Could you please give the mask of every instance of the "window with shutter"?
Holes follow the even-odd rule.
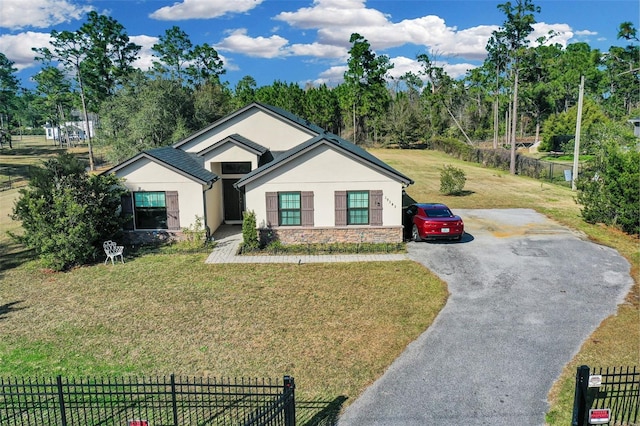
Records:
[[[151,191],[147,192],[133,192],[133,202],[135,222],[136,229],[168,229],[167,218],[167,201],[165,192],[160,192]]]

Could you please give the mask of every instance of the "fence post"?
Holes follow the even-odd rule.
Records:
[[[588,366],[584,365],[577,368],[573,413],[572,426],[585,426],[586,404],[586,392],[590,371]]]
[[[62,384],[62,378],[59,374],[56,379],[57,384],[58,396],[60,408],[61,420],[62,426],[67,426],[66,412],[65,407],[64,400],[64,396]]]
[[[173,420],[173,424],[174,426],[178,426],[178,422],[177,403],[176,391],[175,374],[172,373],[170,377],[171,391],[172,402]]]
[[[295,426],[296,422],[295,407],[295,385],[294,378],[290,376],[284,376],[283,382],[284,384],[283,394],[289,392],[290,396],[287,403],[285,405],[284,412],[285,422],[285,426]]]

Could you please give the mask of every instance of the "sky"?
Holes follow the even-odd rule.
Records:
[[[425,53],[454,78],[463,76],[466,71],[481,64],[486,55],[485,46],[492,32],[504,24],[505,14],[496,7],[505,0],[147,0],[0,0],[0,50],[13,62],[24,87],[33,86],[31,78],[39,69],[32,48],[48,46],[51,30],[77,31],[86,20],[89,10],[110,16],[122,24],[131,40],[142,47],[136,66],[147,70],[154,60],[151,48],[170,27],[177,26],[188,34],[193,44],[209,44],[217,50],[223,60],[226,73],[221,79],[233,87],[244,76],[252,76],[259,86],[270,85],[276,80],[289,83],[338,85],[342,80],[348,57],[350,34],[358,33],[367,39],[376,55],[388,55],[394,67],[389,74],[397,78],[409,71],[417,73],[420,68],[415,56]],[[565,45],[584,41],[592,47],[605,51],[612,45],[625,46],[630,42],[616,39],[620,23],[630,21],[639,29],[640,5],[639,0],[533,0],[540,8],[531,38],[536,39],[552,30],[557,34],[552,41]]]

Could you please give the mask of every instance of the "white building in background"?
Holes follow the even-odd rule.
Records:
[[[58,126],[53,126],[48,123],[44,126],[45,130],[45,135],[47,140],[60,140],[60,136],[64,134],[63,130],[66,130],[69,137],[70,141],[82,141],[86,140],[88,135],[95,137],[94,125],[94,121],[89,120],[88,124],[84,121],[70,121]]]

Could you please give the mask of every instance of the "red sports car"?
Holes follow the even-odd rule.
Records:
[[[406,231],[411,230],[410,238],[414,241],[422,241],[428,239],[445,239],[460,240],[464,232],[464,224],[462,219],[458,216],[453,214],[449,208],[445,205],[440,203],[417,203],[409,206],[406,211],[404,221]]]

